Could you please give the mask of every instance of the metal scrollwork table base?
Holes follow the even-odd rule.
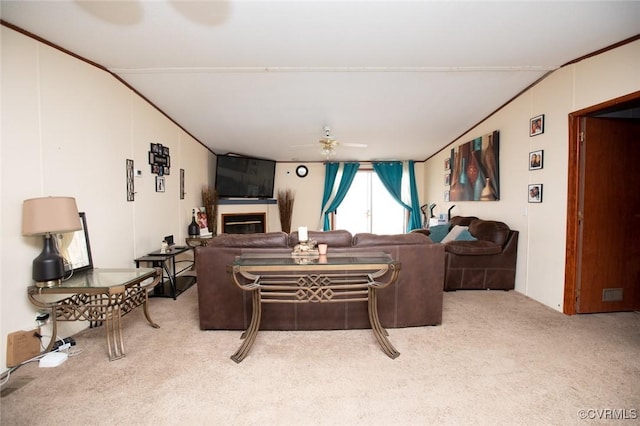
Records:
[[[334,303],[367,302],[369,321],[375,337],[385,354],[394,359],[400,355],[388,339],[388,332],[382,327],[378,315],[376,290],[396,283],[401,265],[385,253],[362,253],[360,254],[338,254],[305,258],[285,255],[245,254],[237,257],[233,264],[228,265],[227,271],[233,283],[243,290],[251,292],[252,300],[252,313],[250,325],[242,335],[243,342],[239,348],[230,358],[237,363],[241,362],[249,352],[256,338],[260,325],[262,311],[260,306],[265,303]],[[379,282],[378,279],[386,276],[386,282]]]

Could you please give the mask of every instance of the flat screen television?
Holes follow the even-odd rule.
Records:
[[[215,185],[218,196],[222,198],[273,198],[275,169],[276,162],[272,160],[261,159],[232,155],[217,155],[216,176],[216,183]]]

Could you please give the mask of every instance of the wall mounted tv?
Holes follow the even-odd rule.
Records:
[[[273,198],[275,169],[276,162],[271,160],[253,158],[234,155],[217,155],[216,176],[216,190],[220,198]]]

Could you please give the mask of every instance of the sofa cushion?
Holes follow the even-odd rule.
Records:
[[[480,240],[474,241],[455,240],[444,244],[446,252],[461,255],[479,256],[480,255],[493,255],[501,253],[503,247],[493,242]]]
[[[421,233],[424,235],[429,236],[431,235],[431,231],[428,229],[422,228],[418,228],[410,231],[410,232],[415,233]]]
[[[319,231],[310,231],[308,231],[308,240],[314,240],[318,243],[322,243],[326,244],[330,247],[351,247],[353,235],[349,231],[345,230]],[[299,243],[298,232],[296,230],[289,235],[288,242],[290,247],[293,247]]]
[[[241,247],[246,248],[264,248],[287,247],[288,237],[285,232],[271,232],[269,233],[234,234],[221,234],[212,239],[213,240],[207,244],[210,246]]]
[[[464,226],[469,226],[472,221],[478,219],[478,217],[472,216],[455,216],[450,219],[450,220],[448,225],[449,229],[453,229],[453,227],[457,225]]]
[[[477,219],[472,221],[469,225],[469,232],[479,240],[491,241],[497,244],[501,247],[507,242],[509,236],[510,228],[503,222],[484,220]]]
[[[353,241],[353,247],[368,247],[386,245],[401,245],[424,244],[428,244],[433,241],[427,236],[421,233],[413,233],[389,235],[383,235],[368,233],[359,233],[354,236]]]

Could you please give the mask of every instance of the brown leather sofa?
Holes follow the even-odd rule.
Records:
[[[464,289],[493,289],[512,290],[515,286],[518,235],[518,231],[512,230],[502,222],[481,219],[471,216],[467,217],[455,216],[450,221],[451,229],[456,225],[467,226],[471,235],[478,239],[474,241],[450,241],[443,244],[445,248],[445,282],[444,289],[448,291]]]
[[[415,326],[438,325],[442,320],[442,310],[444,271],[444,245],[434,243],[426,236],[419,234],[385,235],[363,234],[352,235],[347,231],[309,232],[309,238],[329,245],[329,252],[387,252],[395,260],[401,262],[399,277],[395,284],[378,291],[378,310],[382,326],[389,328]],[[277,252],[289,253],[298,242],[297,233],[272,232],[263,234],[223,234],[214,238],[206,247],[196,247],[197,282],[200,329],[223,329],[244,330],[249,326],[252,310],[250,293],[240,289],[230,281],[226,271],[227,265],[232,263],[235,257],[243,253]],[[262,308],[261,329],[284,330],[302,330],[370,328],[366,301],[353,303],[265,304]]]

